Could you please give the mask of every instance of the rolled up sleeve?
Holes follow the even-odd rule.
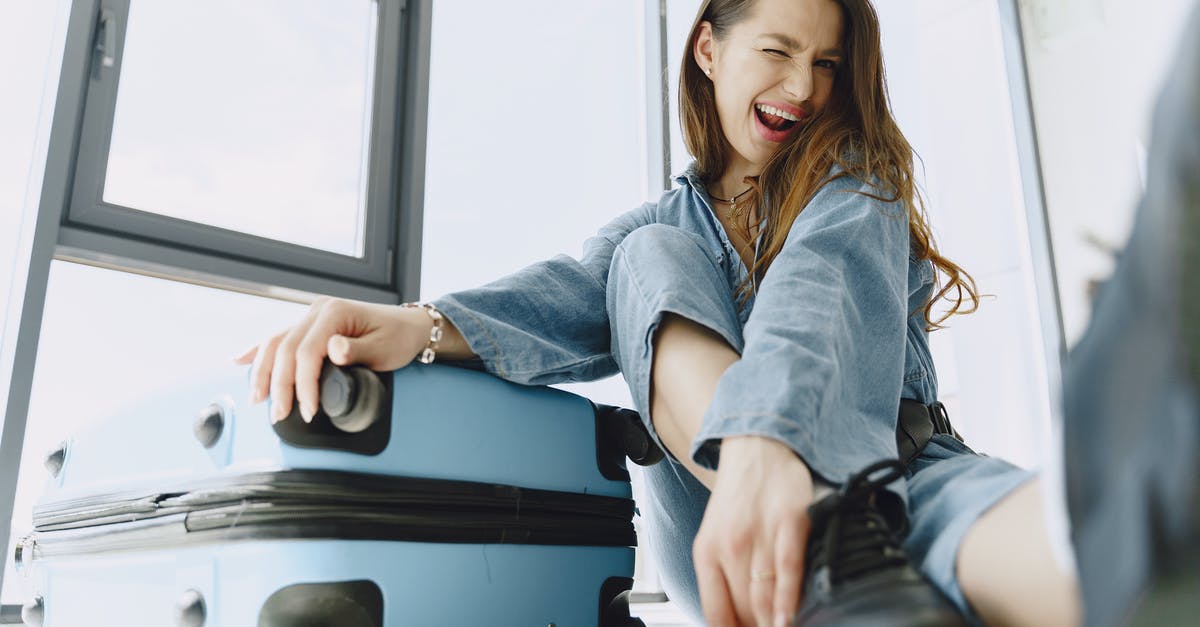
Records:
[[[723,437],[753,435],[777,439],[792,448],[819,477],[836,485],[875,460],[896,456],[895,425],[903,379],[906,334],[909,237],[907,214],[902,204],[877,200],[856,192],[878,193],[849,176],[828,183],[793,222],[785,244],[764,277],[744,331],[745,347],[741,358],[723,374],[691,450],[694,460],[705,467],[717,468]]]
[[[452,293],[434,300],[433,304],[454,324],[478,358],[476,365],[504,379],[529,385],[595,380],[617,373],[617,366],[610,353],[610,334],[606,306],[606,285],[613,252],[626,235],[653,220],[655,205],[648,203],[617,218],[585,242],[582,258],[578,259],[563,255],[531,265],[515,273],[477,288]]]

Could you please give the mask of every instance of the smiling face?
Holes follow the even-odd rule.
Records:
[[[713,83],[718,117],[728,145],[726,159],[727,171],[736,173],[735,179],[756,175],[784,141],[810,118],[828,104],[842,57],[843,14],[834,0],[756,0],[744,18],[731,25],[724,34],[715,32],[711,23],[702,21],[693,49],[694,61]]]

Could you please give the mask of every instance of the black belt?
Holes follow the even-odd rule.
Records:
[[[944,406],[940,401],[926,405],[912,399],[901,399],[897,424],[896,435],[899,458],[906,465],[920,454],[934,434],[946,434],[962,441],[962,437],[956,432],[951,424]]]

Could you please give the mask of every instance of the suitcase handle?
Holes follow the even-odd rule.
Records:
[[[348,581],[292,584],[276,591],[270,595],[260,610],[257,624],[264,627],[284,627],[303,624],[337,625],[347,627],[382,627],[384,612],[384,596],[378,585],[369,579]]]
[[[320,391],[319,408],[311,422],[304,422],[300,415],[298,403],[293,403],[291,411],[284,420],[273,424],[273,429],[283,442],[299,447],[345,451],[365,455],[377,455],[386,449],[391,433],[392,377],[381,376],[362,366],[338,367],[326,359],[319,379]]]
[[[323,366],[319,381],[320,389],[320,406],[335,427],[347,433],[359,433],[366,430],[382,418],[383,400],[385,389],[378,376],[366,368],[358,367],[341,368],[326,360]]]

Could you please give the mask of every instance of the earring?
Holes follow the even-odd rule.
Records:
[[[710,68],[706,68],[704,71],[707,76],[711,76],[712,72],[711,66]]]

